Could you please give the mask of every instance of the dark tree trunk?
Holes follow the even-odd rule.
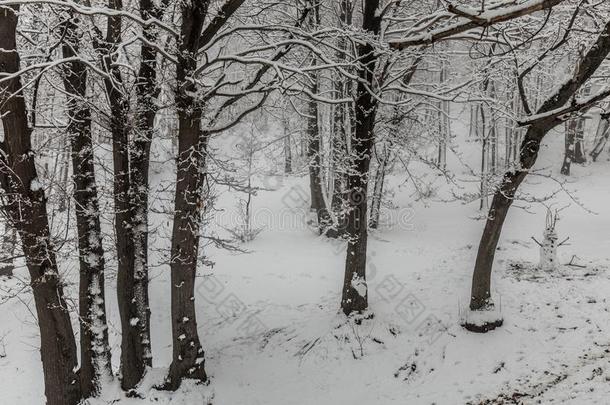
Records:
[[[357,86],[355,109],[355,128],[351,145],[350,168],[347,187],[349,192],[346,231],[348,239],[341,307],[344,313],[348,315],[354,312],[361,312],[368,308],[368,292],[366,284],[367,216],[367,194],[370,160],[374,144],[374,127],[377,103],[371,92],[375,87],[375,72],[378,59],[373,46],[369,43],[360,43],[357,49],[357,55],[361,65],[358,74],[360,79]],[[364,4],[362,28],[366,32],[377,35],[380,29],[380,18],[377,14],[380,0],[365,0]]]
[[[81,399],[79,382],[76,343],[59,276],[54,249],[51,241],[44,190],[40,188],[31,145],[31,130],[28,126],[26,106],[21,88],[21,78],[14,78],[0,83],[0,111],[4,132],[4,140],[0,145],[2,155],[1,159],[0,184],[7,195],[2,208],[19,234],[31,280],[41,338],[40,346],[45,384],[45,393],[48,405],[74,405]],[[17,73],[20,64],[16,46],[17,8],[0,8],[0,72]]]
[[[571,164],[574,160],[575,154],[575,138],[577,123],[577,119],[571,119],[566,123],[565,128],[565,145],[564,158],[561,169],[561,175],[570,175],[571,169]]]
[[[518,187],[536,162],[541,141],[548,132],[562,122],[560,117],[552,115],[531,125],[524,136],[520,150],[519,167],[506,173],[500,186],[494,196],[480,243],[473,275],[470,308],[474,310],[480,310],[492,305],[490,289],[491,274],[495,253],[503,224]],[[572,78],[566,82],[549,98],[537,109],[537,114],[543,114],[563,107],[580,88],[595,72],[610,52],[610,23],[608,23],[591,48],[579,61]]]
[[[104,251],[103,251],[98,197],[94,171],[93,143],[91,136],[91,112],[86,100],[87,94],[87,68],[83,62],[72,62],[66,65],[63,74],[64,86],[69,97],[67,106],[69,123],[67,131],[70,141],[73,172],[75,208],[77,224],[80,272],[79,292],[80,338],[81,364],[80,373],[82,397],[94,396],[99,393],[103,379],[109,380],[112,376],[111,357],[106,319],[104,277]],[[77,31],[77,20],[73,18],[64,23],[64,41],[62,45],[63,57],[68,58],[76,56],[79,48],[79,41]]]
[[[202,107],[193,95],[196,91],[195,81],[190,78],[197,66],[197,53],[201,33],[207,12],[208,1],[198,3],[183,3],[182,22],[179,44],[178,62],[176,72],[177,82],[176,103],[178,111],[178,140],[177,177],[175,197],[175,208],[171,252],[171,301],[173,354],[165,389],[176,390],[186,377],[203,382],[207,380],[204,364],[204,352],[198,335],[194,291],[199,246],[201,217],[204,204],[202,192],[206,174],[205,157],[208,135],[201,129]]]
[[[537,158],[540,142],[546,131],[532,126],[526,134],[521,147],[520,164],[520,170],[505,173],[501,186],[494,196],[489,211],[488,216],[479,247],[473,275],[470,309],[474,310],[485,309],[490,303],[490,293],[491,271],[494,257],[503,224],[517,189],[526,176],[528,171],[534,164]]]
[[[118,257],[117,292],[122,333],[121,348],[121,385],[123,389],[128,390],[135,388],[142,378],[147,368],[152,365],[149,324],[149,309],[147,288],[148,280],[146,266],[141,263],[141,254],[136,262],[136,244],[141,242],[141,238],[136,240],[137,232],[147,232],[141,227],[135,229],[133,202],[140,203],[132,191],[131,178],[131,170],[137,168],[130,165],[129,135],[132,130],[129,119],[129,100],[122,85],[121,74],[110,56],[120,42],[122,28],[121,17],[108,17],[106,42],[103,46],[103,64],[108,76],[104,81],[111,112],[110,130],[112,135],[113,155],[116,248]],[[109,0],[109,7],[118,10],[122,8],[121,0]],[[141,266],[136,269],[136,263]]]
[[[574,148],[574,157],[573,161],[577,164],[581,164],[586,163],[586,156],[584,144],[584,119],[579,119],[579,122],[581,122],[577,128],[575,139]]]
[[[571,163],[581,164],[586,162],[586,155],[584,147],[584,133],[586,121],[584,117],[581,116],[570,119],[565,126],[565,150],[564,159],[561,170],[561,174],[566,175],[570,175]],[[591,90],[591,85],[585,85],[580,92],[582,97],[589,97]]]

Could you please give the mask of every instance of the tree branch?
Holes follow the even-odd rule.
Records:
[[[389,41],[389,46],[394,49],[401,50],[410,47],[431,44],[445,38],[473,29],[483,27],[488,27],[503,22],[509,21],[535,12],[552,8],[566,0],[531,0],[520,4],[477,14],[468,13],[453,6],[449,6],[449,10],[456,14],[460,15],[462,19],[457,23],[433,30],[426,33],[402,39]]]

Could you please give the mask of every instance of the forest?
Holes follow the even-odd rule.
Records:
[[[0,0],[0,403],[20,405],[187,404],[221,405],[400,404],[607,404],[610,391],[610,209],[610,57],[610,0]]]

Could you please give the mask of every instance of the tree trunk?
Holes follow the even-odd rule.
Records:
[[[450,137],[449,108],[449,101],[439,101],[438,104],[439,111],[438,118],[439,138],[437,162],[437,165],[440,170],[446,170],[447,162],[447,145]],[[441,65],[439,78],[439,82],[441,85],[447,81],[447,66],[445,62],[441,60]]]
[[[605,114],[601,114],[595,139],[593,148],[590,153],[591,158],[595,162],[603,151],[610,135],[610,122],[607,113],[603,113]]]
[[[358,74],[359,78],[356,95],[355,118],[355,130],[353,134],[348,181],[349,196],[348,201],[349,207],[347,215],[346,232],[348,239],[341,307],[344,313],[348,315],[354,312],[361,312],[368,308],[368,290],[366,284],[367,217],[367,194],[370,159],[374,144],[374,128],[377,103],[371,92],[375,87],[375,72],[378,59],[373,46],[369,43],[360,43],[357,48],[357,56],[361,63]],[[378,35],[380,28],[380,18],[377,14],[380,0],[364,0],[362,29],[373,35]]]
[[[520,168],[515,171],[506,172],[499,189],[495,194],[490,207],[487,220],[478,250],[473,277],[470,307],[473,311],[483,309],[492,304],[490,292],[491,271],[497,245],[506,216],[514,198],[516,190],[525,178],[530,168],[535,164],[540,146],[541,138],[552,128],[540,128],[532,126],[528,130],[521,146],[520,161]]]
[[[388,146],[384,143],[381,156],[378,155],[378,166],[376,172],[371,205],[371,211],[369,223],[369,227],[372,229],[378,229],[384,187],[385,175],[389,158],[389,153]]]
[[[332,223],[329,213],[327,209],[322,186],[321,157],[321,149],[320,151],[321,142],[318,123],[318,112],[317,101],[311,99],[309,103],[307,131],[308,145],[309,175],[310,181],[311,207],[316,213],[317,217],[318,226],[320,234],[323,234]]]
[[[488,147],[488,140],[486,132],[487,130],[485,113],[483,104],[480,104],[479,106],[481,121],[480,135],[481,145],[481,181],[480,188],[481,192],[480,207],[481,210],[488,208],[488,161],[489,154]]]
[[[575,136],[573,162],[577,164],[581,164],[586,163],[586,156],[584,142],[584,125],[585,121],[584,118],[579,118]]]
[[[581,164],[586,163],[586,156],[584,140],[586,120],[584,116],[580,116],[576,118],[576,125],[575,132],[574,145],[573,162],[577,164]],[[582,89],[581,93],[581,97],[586,98],[590,96],[591,92],[591,85],[587,83]]]
[[[2,242],[0,246],[0,276],[11,277],[13,276],[14,266],[14,262],[15,246],[17,242],[16,237],[16,232],[14,228],[6,221],[4,224],[4,232],[2,236]]]
[[[144,28],[143,35],[147,42],[142,42],[140,53],[140,66],[135,84],[136,88],[135,123],[133,130],[133,141],[129,157],[131,175],[129,185],[129,193],[131,197],[131,228],[133,232],[133,267],[134,296],[137,304],[138,322],[140,329],[140,338],[143,349],[143,362],[146,367],[152,366],[152,357],[150,335],[150,311],[148,286],[149,282],[148,259],[148,220],[150,151],[154,130],[155,117],[158,110],[156,99],[159,94],[159,89],[157,85],[157,51],[155,47],[147,44],[154,44],[157,40],[157,35],[155,29],[149,26]],[[140,0],[140,13],[144,19],[151,18],[161,19],[163,11],[162,6],[167,2],[162,2],[159,9],[151,0]]]
[[[496,175],[498,172],[498,137],[497,122],[496,113],[494,109],[490,109],[489,134],[489,139],[490,155],[489,164],[490,166],[488,172],[493,175]],[[494,80],[490,80],[489,89],[490,97],[495,100],[497,96],[496,94]]]
[[[289,121],[286,117],[283,121],[284,127],[284,174],[289,175],[287,174],[292,174],[292,160],[291,139]]]
[[[0,145],[2,155],[1,160],[0,183],[6,194],[3,209],[19,234],[31,280],[41,338],[40,348],[44,374],[47,405],[71,405],[79,402],[80,396],[76,343],[58,271],[54,249],[51,242],[45,195],[38,179],[31,143],[31,130],[28,126],[27,114],[20,77],[0,82],[0,111],[4,132],[4,140]],[[17,8],[6,7],[0,10],[0,71],[10,74],[19,71],[19,56],[16,49]]]
[[[321,154],[321,136],[319,122],[318,102],[314,99],[310,99],[308,103],[307,134],[307,141],[308,143],[307,152],[310,182],[311,205],[311,209],[315,211],[317,218],[319,233],[323,235],[332,223],[324,196],[322,175]],[[318,27],[319,22],[319,6],[314,3],[311,21],[312,28]],[[310,75],[313,85],[311,90],[313,94],[317,94],[319,87],[319,80],[317,74],[315,73]],[[312,65],[315,66],[316,60],[314,55]]]
[[[322,187],[320,164],[321,160],[320,155],[320,137],[318,123],[318,113],[317,102],[311,99],[308,103],[307,132],[307,150],[309,178],[310,182],[311,209],[318,213],[324,205],[324,201]],[[314,93],[318,90],[316,85],[312,90]]]
[[[165,389],[176,390],[184,378],[191,378],[203,382],[208,379],[204,367],[204,352],[199,339],[196,320],[194,291],[198,257],[202,208],[208,202],[203,200],[202,191],[205,180],[205,157],[208,135],[201,130],[202,107],[194,97],[196,90],[195,81],[188,76],[196,70],[199,40],[207,12],[208,2],[200,3],[183,3],[182,22],[179,44],[178,62],[176,71],[177,85],[176,101],[178,112],[178,140],[177,177],[175,197],[175,210],[172,237],[171,256],[171,300],[173,356],[166,382]]]
[[[80,371],[81,392],[84,398],[98,394],[104,379],[108,380],[112,378],[111,356],[108,338],[108,329],[106,319],[104,278],[104,269],[105,265],[99,213],[100,213],[94,170],[93,144],[91,136],[91,112],[87,102],[87,68],[83,62],[72,62],[66,65],[63,74],[64,87],[69,97],[67,110],[69,122],[67,130],[70,142],[73,172],[75,208],[77,227],[80,271],[79,294],[81,366]],[[63,57],[68,58],[76,56],[79,48],[77,29],[78,20],[73,18],[64,23],[64,41],[62,45]]]
[[[130,109],[129,100],[122,85],[121,73],[110,56],[121,41],[122,23],[120,17],[112,16],[107,19],[107,33],[105,44],[97,47],[104,52],[102,59],[103,65],[108,75],[104,80],[107,95],[109,100],[111,114],[110,129],[112,137],[113,155],[116,247],[118,260],[117,283],[117,294],[122,333],[121,348],[121,386],[125,391],[135,388],[152,362],[150,336],[147,269],[146,264],[146,217],[147,201],[142,195],[147,195],[148,164],[147,133],[138,132],[133,144],[134,148],[130,151],[129,134],[134,130],[130,124],[129,113]],[[148,115],[146,103],[138,105],[136,113],[137,120],[136,127],[147,124]],[[121,0],[109,0],[109,7],[118,10],[122,8]],[[143,64],[140,68],[140,74],[151,60],[143,54]],[[142,102],[141,91],[141,76],[138,76],[138,101]],[[138,185],[138,191],[134,192],[131,176]],[[130,159],[133,155],[136,159],[132,166]]]
[[[577,123],[577,119],[572,119],[565,123],[565,147],[564,158],[561,169],[561,175],[570,175],[571,164],[574,160],[575,144],[575,138]]]

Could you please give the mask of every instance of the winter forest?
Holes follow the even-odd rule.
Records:
[[[610,377],[610,0],[0,0],[0,403],[20,405],[188,404],[199,405],[610,404]]]

